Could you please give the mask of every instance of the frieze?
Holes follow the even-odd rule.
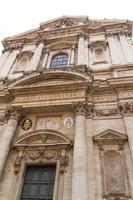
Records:
[[[133,98],[133,92],[125,92],[123,93],[119,93],[118,95],[120,100],[121,99]]]
[[[80,97],[84,97],[85,94],[84,91],[82,92],[74,92],[62,93],[50,94],[46,94],[35,96],[36,95],[32,96],[19,96],[15,98],[14,102],[30,102],[45,101],[54,100],[67,99],[71,99]]]
[[[96,117],[105,117],[116,116],[120,114],[120,112],[118,108],[114,109],[108,109],[102,110],[104,109],[100,110],[94,110],[93,116]]]
[[[103,102],[113,102],[117,101],[117,97],[115,96],[93,96],[95,97],[91,97],[93,98],[93,102],[97,102],[95,103],[100,102],[98,103]]]

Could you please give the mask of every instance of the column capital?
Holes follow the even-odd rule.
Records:
[[[5,118],[6,120],[13,119],[14,119],[19,122],[20,120],[26,116],[26,114],[24,108],[21,106],[9,106],[6,111],[5,114]]]
[[[78,102],[80,101],[73,103],[72,107],[73,107],[74,112],[76,116],[79,115],[84,115],[85,117],[86,113],[86,107],[85,109],[86,105],[86,102]]]
[[[73,109],[76,116],[79,115],[83,115],[87,117],[87,118],[92,116],[93,112],[93,105],[89,105],[87,101],[83,101],[85,102],[77,102],[73,103]]]

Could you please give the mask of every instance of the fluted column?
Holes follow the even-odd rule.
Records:
[[[42,68],[47,68],[47,62],[49,54],[49,50],[46,50],[45,52],[44,59],[42,64]]]
[[[132,51],[129,45],[127,38],[127,33],[120,33],[119,36],[122,48],[123,51],[127,62],[130,63],[132,63],[133,62],[133,58]]]
[[[29,71],[32,70],[36,70],[36,69],[38,66],[42,53],[44,45],[42,42],[40,43],[39,44],[35,51],[32,59],[29,67]]]
[[[16,128],[18,123],[21,119],[21,118],[25,116],[25,114],[23,108],[20,106],[12,106],[14,107],[9,107],[7,111],[5,116],[8,121],[4,128],[2,136],[0,140],[0,180],[1,178],[1,177],[6,161],[8,154],[10,150],[11,143],[15,133]]]
[[[85,45],[84,36],[82,34],[79,36],[78,47],[78,65],[84,65],[85,63],[84,57],[85,55]]]
[[[112,34],[107,34],[107,38],[109,46],[110,52],[112,63],[112,64],[116,65],[121,63],[120,62],[118,54],[119,53],[117,48],[116,41],[115,41],[117,36],[116,36]]]
[[[87,154],[86,139],[85,120],[86,120],[85,113],[85,108],[86,104],[84,103],[79,102],[75,104],[74,103],[75,119],[75,135],[74,142],[73,159],[73,163],[72,182],[72,200],[87,200],[87,192],[88,188],[87,181]]]

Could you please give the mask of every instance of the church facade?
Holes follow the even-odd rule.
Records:
[[[132,35],[133,25],[131,21],[125,20],[92,20],[85,16],[63,16],[63,17],[41,23],[39,27],[27,32],[7,38],[2,42],[4,49],[0,61],[0,200],[133,200],[133,44]]]

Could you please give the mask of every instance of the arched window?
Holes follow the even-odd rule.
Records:
[[[50,67],[67,67],[68,65],[68,54],[64,53],[61,53],[54,55],[51,60]]]

